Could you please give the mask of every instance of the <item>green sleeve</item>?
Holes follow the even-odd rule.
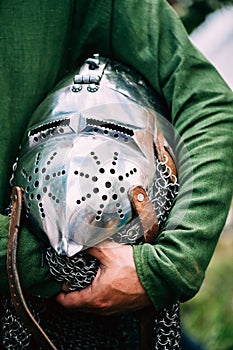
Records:
[[[20,230],[20,237],[18,249],[20,253],[20,259],[18,259],[18,266],[17,266],[20,278],[20,281],[24,289],[29,293],[48,297],[57,294],[62,285],[54,280],[48,270],[47,265],[43,261],[43,249],[39,241],[28,231],[26,227],[22,226]],[[1,229],[0,236],[0,257],[1,291],[1,295],[8,295],[9,291],[8,284],[9,286],[6,268],[6,254],[8,239],[7,240],[8,234],[9,218],[0,214],[0,225]]]
[[[181,23],[170,6],[163,0],[151,1],[134,0],[136,1],[116,1],[113,17],[112,48],[114,57],[137,69],[161,95],[166,102],[170,115],[170,121],[179,133],[189,153],[192,170],[180,149],[180,144],[175,145],[179,166],[179,178],[181,185],[180,193],[167,223],[167,227],[163,230],[154,246],[148,244],[141,246],[134,247],[134,257],[139,277],[143,285],[156,308],[160,308],[168,305],[178,299],[184,301],[192,297],[197,293],[204,278],[206,269],[212,256],[226,219],[232,195],[233,155],[233,95],[215,70],[191,44]],[[191,200],[186,193],[191,192]],[[188,206],[188,211],[183,209]]]
[[[48,0],[44,2],[37,0],[33,1],[25,0],[2,0],[0,4],[0,89],[1,93],[0,104],[1,117],[0,140],[0,210],[2,214],[9,203],[11,190],[9,182],[12,171],[12,166],[18,154],[18,149],[27,124],[34,110],[56,83],[65,73],[67,69],[66,61],[70,54],[70,44],[68,33],[70,26],[70,21],[73,15],[69,0],[64,0],[60,2],[56,0]],[[48,296],[56,294],[61,286],[49,276],[47,265],[41,266],[41,246],[35,236],[24,227],[20,228],[18,255],[19,273],[23,288],[30,293]],[[0,294],[8,293],[8,283],[6,269],[6,254],[9,218],[4,215],[0,215]]]

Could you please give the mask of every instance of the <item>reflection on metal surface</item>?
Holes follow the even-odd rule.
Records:
[[[93,246],[112,236],[134,217],[128,194],[130,187],[141,184],[150,194],[156,175],[156,160],[154,149],[157,139],[157,119],[163,111],[163,107],[159,99],[133,70],[105,58],[95,57],[94,61],[89,59],[84,64],[73,76],[65,79],[40,105],[32,117],[24,138],[13,182],[23,187],[25,192],[26,215],[36,231],[46,233],[53,248],[60,254],[71,256],[88,246]]]

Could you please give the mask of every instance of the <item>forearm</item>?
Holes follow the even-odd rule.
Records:
[[[179,196],[170,216],[165,229],[159,236],[158,240],[154,246],[134,247],[135,252],[134,257],[140,278],[151,299],[156,307],[163,307],[175,299],[186,300],[192,297],[197,293],[204,278],[206,270],[215,248],[225,222],[232,195],[232,186],[229,180],[232,176],[232,151],[233,147],[231,127],[221,122],[218,127],[209,126],[210,130],[196,132],[186,143],[191,147],[190,156],[192,163],[192,177],[188,177],[189,170],[185,169],[185,163],[180,169],[182,183]],[[191,191],[191,198],[187,194],[186,189]]]
[[[145,77],[165,101],[170,114],[169,120],[182,138],[175,141],[175,150],[178,160],[180,188],[180,192],[165,229],[160,235],[154,246],[148,245],[134,247],[134,257],[139,277],[156,308],[160,308],[168,305],[178,299],[187,300],[196,294],[203,280],[205,272],[218,240],[226,218],[232,194],[232,186],[229,181],[233,174],[232,156],[233,140],[232,126],[233,100],[232,92],[228,89],[219,75],[192,46],[179,20],[173,16],[173,11],[162,1],[151,1],[143,13],[143,5],[137,2],[134,16],[128,17],[130,3],[120,5],[118,11],[125,14],[119,26],[115,20],[114,49],[114,55],[135,68]],[[188,153],[183,153],[180,148],[183,141]],[[154,13],[154,17],[149,15],[146,11]],[[116,40],[121,36],[121,42]]]

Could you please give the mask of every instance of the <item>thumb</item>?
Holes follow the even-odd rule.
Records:
[[[107,256],[108,256],[107,252],[111,249],[122,247],[122,245],[121,244],[112,242],[108,242],[104,241],[105,242],[102,242],[98,245],[94,247],[89,248],[85,251],[89,254],[101,261]]]

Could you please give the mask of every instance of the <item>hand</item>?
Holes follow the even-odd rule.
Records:
[[[91,248],[86,251],[97,258],[101,263],[99,270],[92,284],[83,290],[66,293],[62,291],[56,298],[57,302],[69,309],[76,308],[81,311],[105,315],[120,313],[130,310],[137,310],[152,305],[147,295],[138,278],[133,257],[133,250],[131,246],[127,245],[120,245],[109,248],[107,242],[104,246]]]

